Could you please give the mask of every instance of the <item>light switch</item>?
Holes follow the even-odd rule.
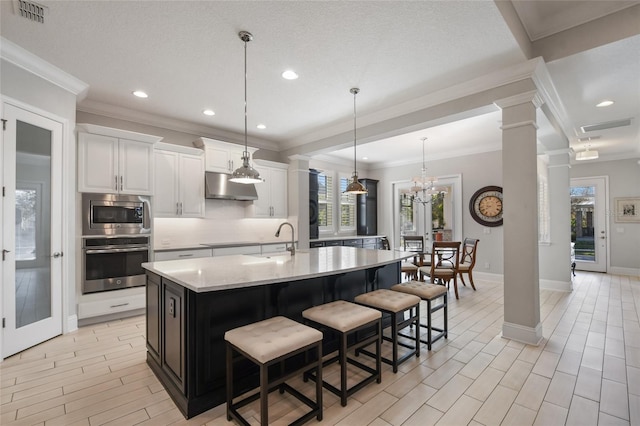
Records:
[[[490,234],[491,232],[491,228],[487,227],[484,227],[484,234]]]

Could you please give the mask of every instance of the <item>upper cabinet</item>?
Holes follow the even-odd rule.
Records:
[[[205,217],[204,181],[205,168],[204,153],[199,149],[164,143],[157,143],[155,147],[155,190],[153,206],[153,217]]]
[[[153,195],[153,153],[154,143],[158,142],[163,138],[154,136],[89,124],[78,124],[78,192],[113,193],[139,195]]]
[[[205,170],[213,172],[230,173],[242,165],[242,157],[244,150],[244,146],[206,138],[199,138],[192,143],[197,147],[205,150]],[[250,158],[257,149],[249,147],[248,150]]]
[[[253,201],[251,217],[264,218],[287,218],[287,177],[288,165],[279,163],[261,160],[257,160],[253,166],[259,173],[264,182],[255,185],[259,200]]]

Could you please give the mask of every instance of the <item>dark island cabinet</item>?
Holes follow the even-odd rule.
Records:
[[[354,297],[373,288],[389,288],[400,280],[400,263],[393,263],[382,266],[300,280],[241,288],[206,292],[195,292],[147,270],[147,363],[185,417],[190,418],[226,402],[225,385],[226,381],[224,333],[231,329],[280,315],[302,322],[302,311],[310,307],[338,299],[353,301]],[[238,372],[234,376],[239,394],[257,387],[259,375],[255,366],[248,362],[238,366]],[[325,353],[338,348],[338,342],[334,335],[326,335],[323,342]]]

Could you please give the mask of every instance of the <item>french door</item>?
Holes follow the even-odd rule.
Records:
[[[2,298],[3,310],[2,359],[62,333],[62,261],[62,141],[63,127],[61,123],[6,102],[2,103],[6,129],[2,133],[2,183],[5,193],[3,201],[2,220]]]
[[[594,177],[592,178],[577,178],[571,179],[571,240],[574,245],[576,264],[576,269],[597,272],[607,272],[607,197],[606,193],[607,187],[605,177]]]

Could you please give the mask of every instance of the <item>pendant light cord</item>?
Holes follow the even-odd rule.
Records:
[[[357,118],[356,111],[356,96],[358,92],[354,91],[353,109],[354,111],[354,175],[357,174],[357,152],[356,154],[357,148],[357,127],[356,122]]]
[[[247,39],[244,39],[244,132],[245,150],[243,154],[243,162],[248,165],[248,140],[247,136],[248,132],[247,117]]]

